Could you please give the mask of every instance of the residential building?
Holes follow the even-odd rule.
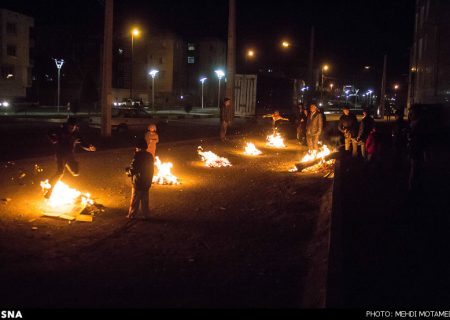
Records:
[[[26,97],[27,89],[31,87],[32,83],[32,62],[30,56],[30,51],[33,46],[31,39],[31,33],[34,26],[34,19],[25,15],[4,9],[0,9],[0,98],[9,98]]]
[[[446,106],[446,113],[449,114],[450,108],[450,1],[446,0],[416,0],[416,16],[414,42],[411,53],[411,60],[410,83],[408,99],[408,108],[416,103],[423,104],[440,104]]]

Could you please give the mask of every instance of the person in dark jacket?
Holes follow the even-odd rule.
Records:
[[[307,109],[305,108],[303,108],[299,117],[297,124],[297,139],[300,143],[301,144],[306,146],[307,145],[306,140],[306,127],[309,113]]]
[[[316,105],[310,105],[310,113],[307,119],[306,131],[306,135],[308,146],[309,152],[318,151],[319,149],[319,140],[321,136],[323,128],[323,119],[321,114],[317,109]]]
[[[228,128],[231,124],[233,119],[233,109],[231,103],[231,99],[227,98],[225,98],[220,108],[220,118],[221,124],[220,137],[222,141],[226,141],[227,140],[226,136]]]
[[[408,138],[409,142],[409,147],[410,167],[409,186],[408,191],[413,195],[417,195],[422,186],[422,182],[423,168],[425,160],[425,152],[427,144],[427,125],[425,120],[424,111],[418,106],[416,105],[411,108],[409,116],[410,121],[409,136]]]
[[[394,169],[399,169],[402,163],[402,159],[405,155],[407,144],[408,128],[408,124],[404,119],[404,115],[403,111],[398,110],[395,114],[395,120],[393,124],[392,131],[392,142],[394,153],[394,157],[393,161]]]
[[[358,144],[361,148],[361,152],[362,156],[366,161],[367,159],[366,148],[366,142],[368,137],[375,125],[375,120],[372,118],[367,109],[366,108],[363,112],[363,118],[360,124],[358,135],[356,140]]]
[[[343,106],[343,114],[339,120],[338,129],[342,133],[345,143],[345,150],[350,152],[350,145],[352,145],[352,153],[355,158],[358,155],[357,151],[358,144],[356,139],[358,132],[358,121],[355,115],[351,114],[348,106]]]
[[[322,118],[323,127],[322,130],[321,141],[326,141],[327,139],[326,132],[327,134],[327,118],[325,113],[325,109],[324,108],[320,108],[319,110],[321,114]]]
[[[151,153],[146,152],[148,147],[147,143],[144,139],[140,139],[137,143],[136,147],[136,151],[130,167],[125,169],[129,177],[131,177],[132,183],[132,194],[129,212],[126,218],[133,219],[137,214],[141,206],[145,220],[149,218],[149,192],[152,184],[154,172],[154,159]]]
[[[50,199],[54,186],[60,181],[64,174],[66,169],[74,176],[79,176],[79,164],[75,159],[74,153],[77,146],[80,146],[83,150],[95,153],[96,149],[94,146],[85,144],[79,135],[79,126],[76,118],[69,118],[66,123],[59,128],[48,133],[48,137],[54,148],[56,158],[57,168],[56,172],[53,177],[49,180],[50,188],[46,191],[45,198]]]

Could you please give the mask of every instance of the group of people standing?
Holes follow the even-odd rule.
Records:
[[[325,136],[326,120],[325,114],[323,110],[319,110],[315,104],[312,104],[309,108],[309,110],[301,104],[298,106],[297,117],[297,140],[302,144],[308,146],[309,152],[315,152],[319,151],[319,142],[324,140]]]

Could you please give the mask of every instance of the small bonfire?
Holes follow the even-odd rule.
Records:
[[[221,157],[210,151],[204,151],[202,147],[198,147],[198,153],[201,157],[203,162],[204,162],[206,167],[215,168],[227,167],[231,167],[232,165],[228,159]]]
[[[251,143],[247,143],[244,154],[250,156],[258,156],[262,154],[262,152],[256,148],[255,144]]]
[[[324,174],[324,177],[334,177],[334,168],[336,161],[335,159],[331,159],[327,160],[328,157],[334,153],[325,144],[317,151],[310,151],[304,156],[300,162],[301,165],[304,165],[304,167],[299,169],[300,164],[288,171],[295,172],[300,171],[304,173],[313,174]]]
[[[273,134],[267,137],[267,146],[280,149],[282,148],[286,148],[286,146],[284,142],[284,140],[279,132],[274,132]]]
[[[173,175],[171,171],[173,167],[173,165],[171,162],[165,163],[162,162],[159,157],[155,157],[155,166],[157,169],[157,173],[153,178],[153,182],[154,184],[163,185],[180,185],[181,183],[178,178],[174,175]]]
[[[99,207],[101,205],[96,206],[95,202],[91,199],[91,195],[88,193],[83,193],[69,186],[61,181],[58,181],[54,187],[51,196],[47,201],[44,215],[54,217],[59,217],[68,220],[72,220],[92,222],[92,217],[95,212],[102,211]],[[48,180],[40,182],[40,186],[44,192],[50,190],[52,187]]]

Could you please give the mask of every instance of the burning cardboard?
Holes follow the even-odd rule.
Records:
[[[198,153],[201,157],[203,162],[204,162],[206,167],[215,168],[227,167],[231,167],[232,165],[228,159],[219,156],[210,151],[205,152],[202,147],[198,147]]]
[[[163,163],[158,156],[155,160],[155,165],[157,169],[157,173],[153,178],[153,182],[154,184],[163,185],[180,185],[181,183],[178,178],[174,175],[173,175],[171,171],[173,167],[173,164],[169,162],[170,163]]]

